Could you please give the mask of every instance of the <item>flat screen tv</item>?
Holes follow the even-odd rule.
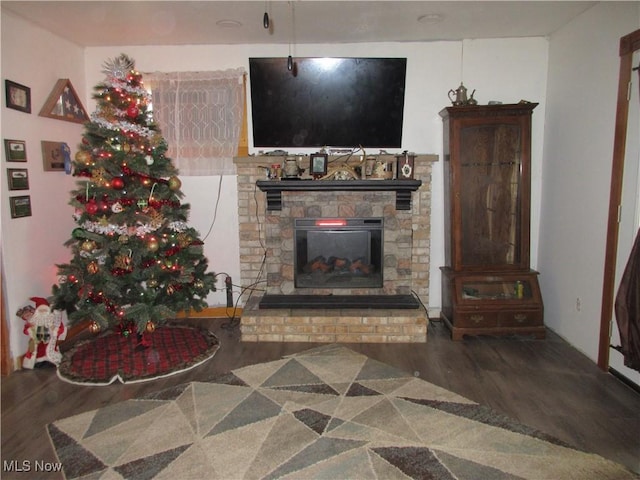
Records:
[[[291,147],[324,147],[351,148],[361,146],[365,148],[401,148],[406,74],[406,58],[295,58],[294,68],[288,71],[286,58],[249,58],[254,147],[276,147],[281,150]]]

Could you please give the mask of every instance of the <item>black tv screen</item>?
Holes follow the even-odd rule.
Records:
[[[287,69],[287,58],[249,58],[253,136],[255,147],[326,147],[351,148],[361,146],[367,148],[401,148],[406,74],[406,58],[295,58],[293,70]]]

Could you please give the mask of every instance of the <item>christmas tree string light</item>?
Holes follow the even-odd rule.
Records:
[[[67,309],[70,324],[87,321],[94,333],[110,330],[124,334],[152,335],[157,326],[174,317],[181,311],[200,310],[206,306],[206,296],[215,289],[215,274],[208,271],[208,264],[198,232],[187,224],[190,206],[182,203],[181,181],[171,159],[165,156],[167,145],[150,111],[151,98],[132,59],[123,54],[102,64],[105,80],[96,86],[93,97],[96,101],[96,107],[85,127],[82,140],[73,162],[74,175],[79,179],[76,189],[71,192],[70,205],[74,207],[73,217],[77,225],[65,245],[71,249],[72,257],[69,263],[58,265],[58,283],[54,285],[52,303],[57,309]]]

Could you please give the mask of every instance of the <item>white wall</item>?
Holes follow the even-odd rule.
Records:
[[[2,77],[29,87],[31,91],[31,114],[3,107],[1,115],[2,139],[25,140],[28,160],[24,163],[7,162],[3,150],[1,207],[3,280],[5,312],[9,325],[12,356],[16,358],[26,350],[26,336],[22,334],[22,321],[15,316],[17,310],[30,302],[32,296],[48,297],[57,277],[55,264],[67,261],[70,255],[63,243],[68,239],[75,225],[71,217],[72,211],[68,204],[70,191],[74,186],[75,179],[60,172],[44,172],[40,142],[44,140],[66,142],[73,150],[80,139],[82,126],[74,123],[41,117],[38,114],[58,79],[67,77],[84,103],[85,87],[83,51],[77,46],[50,34],[2,11],[1,19]],[[30,194],[33,216],[11,220],[8,197]],[[7,189],[6,168],[28,168],[30,190],[11,191]]]
[[[592,359],[597,361],[604,260],[619,67],[619,38],[639,28],[640,4],[636,2],[604,2],[598,4],[550,37],[549,64],[542,186],[541,221],[539,233],[539,268],[541,272],[541,287],[545,305],[545,323]]]

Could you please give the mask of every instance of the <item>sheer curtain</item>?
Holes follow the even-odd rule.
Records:
[[[146,87],[151,88],[154,116],[169,147],[167,154],[173,160],[181,175],[214,175],[235,174],[232,158],[236,155],[241,130],[243,115],[243,68],[224,71],[202,72],[145,73],[144,78]]]

